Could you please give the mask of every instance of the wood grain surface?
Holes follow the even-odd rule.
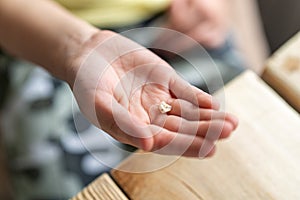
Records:
[[[300,113],[300,32],[294,37],[274,54],[268,61],[266,65],[266,69],[262,76],[265,81],[269,84],[291,105]]]
[[[81,191],[78,195],[71,199],[72,200],[128,200],[128,199],[109,176],[108,174],[104,174],[101,176]]]
[[[136,171],[140,168],[162,164],[171,157],[161,156],[147,153],[147,157],[130,157],[121,164],[118,169],[112,171],[112,175],[130,199],[136,200],[165,199],[180,200],[184,199],[195,200],[280,200],[293,200],[300,199],[300,119],[299,114],[289,107],[278,95],[253,73],[248,71],[227,85],[225,89],[226,110],[237,115],[240,120],[240,125],[234,134],[227,140],[218,143],[216,155],[212,158],[204,160],[196,159],[180,158],[168,166],[153,172],[141,173],[129,173],[130,170]],[[222,99],[223,95],[220,91],[216,96]]]

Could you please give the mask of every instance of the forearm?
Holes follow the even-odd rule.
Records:
[[[0,47],[7,51],[15,56],[31,61],[42,66],[54,75],[66,81],[68,75],[67,74],[70,61],[74,58],[84,43],[90,39],[97,31],[97,29],[77,18],[73,16],[50,0],[0,0]]]

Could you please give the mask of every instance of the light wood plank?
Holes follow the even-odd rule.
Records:
[[[264,200],[300,199],[300,119],[299,114],[292,109],[271,89],[259,78],[251,72],[248,71],[226,86],[225,90],[226,98],[226,110],[237,115],[241,121],[239,127],[229,140],[223,141],[218,144],[218,150],[213,158],[205,160],[181,158],[171,165],[153,172],[143,173],[131,173],[122,171],[136,170],[164,162],[171,157],[146,153],[147,157],[139,157],[133,156],[124,161],[117,170],[112,170],[112,176],[132,200],[165,199],[180,200],[184,199],[195,200]],[[219,93],[217,97],[221,98],[223,94]]]
[[[300,31],[295,37],[291,39],[288,43],[278,50],[267,62],[266,69],[262,77],[269,84],[289,103],[300,113]]]
[[[71,199],[74,200],[128,200],[128,199],[109,176],[108,174],[104,174],[101,176],[81,191],[78,195]]]

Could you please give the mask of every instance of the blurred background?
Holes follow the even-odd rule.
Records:
[[[108,171],[131,153],[135,149],[119,143],[89,123],[80,112],[73,97],[68,85],[54,78],[37,66],[11,57],[1,51],[0,56],[0,161],[0,199],[7,200],[13,199],[20,200],[51,200],[66,199],[73,196],[94,179],[102,173]],[[274,0],[269,1],[237,0],[228,0],[232,34],[229,39],[234,42],[225,47],[225,52],[234,45],[234,56],[240,57],[233,62],[225,56],[215,56],[215,61],[225,83],[229,81],[247,68],[252,70],[260,75],[264,69],[264,63],[270,54],[276,51],[279,47],[300,30],[300,1],[288,0],[284,1]],[[206,89],[207,85],[193,76],[193,70],[177,60],[170,61],[177,71],[188,81],[201,88]],[[213,81],[216,75],[204,67],[203,72],[206,79]],[[136,26],[114,28],[112,30],[126,30]],[[156,23],[157,17],[151,23]]]

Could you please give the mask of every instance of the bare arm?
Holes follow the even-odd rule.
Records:
[[[67,79],[68,64],[78,52],[84,43],[92,37],[98,30],[85,22],[73,16],[51,0],[0,0],[0,47],[4,49],[15,56],[34,62],[44,67],[54,75],[64,80]]]

